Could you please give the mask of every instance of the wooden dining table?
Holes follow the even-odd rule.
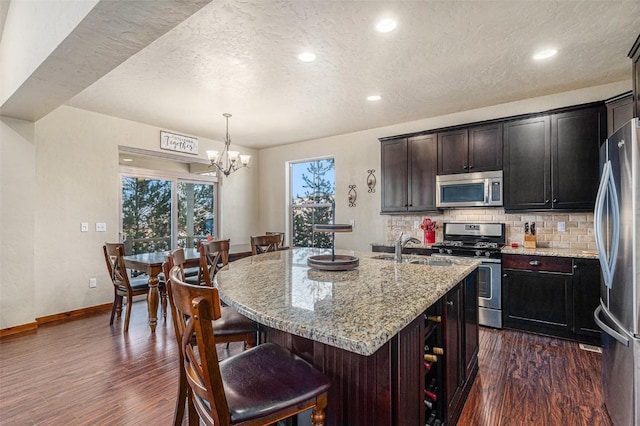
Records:
[[[124,256],[125,263],[125,267],[133,270],[147,273],[149,277],[149,291],[147,296],[147,300],[149,317],[149,325],[152,332],[155,332],[157,324],[157,314],[159,302],[159,275],[162,271],[162,265],[169,251],[162,251],[158,252],[143,253]],[[234,261],[246,257],[251,256],[251,249],[250,244],[230,245],[229,256],[229,262]],[[188,268],[197,267],[199,264],[199,253],[197,249],[193,248],[184,248],[186,262],[184,267]]]

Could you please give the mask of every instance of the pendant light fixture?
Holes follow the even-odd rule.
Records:
[[[229,150],[231,142],[229,134],[228,123],[229,119],[232,115],[229,113],[223,113],[223,115],[226,119],[226,134],[224,142],[225,146],[221,154],[214,150],[206,150],[208,158],[211,163],[210,167],[214,167],[223,174],[227,176],[239,169],[248,166],[251,155],[242,155],[237,151],[233,151]]]

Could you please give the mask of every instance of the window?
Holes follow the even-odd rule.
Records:
[[[177,247],[197,247],[198,242],[210,235],[217,237],[216,210],[217,205],[216,196],[217,191],[215,179],[201,177],[183,176],[150,172],[128,170],[121,173],[121,238],[125,244],[127,254],[134,254],[170,250]]]
[[[326,233],[312,233],[313,224],[327,224],[334,223],[335,210],[334,206],[335,198],[335,167],[333,158],[327,158],[308,161],[290,163],[289,177],[291,192],[291,213],[290,223],[292,224],[291,241],[293,247],[311,247],[328,248],[332,247],[332,234]]]

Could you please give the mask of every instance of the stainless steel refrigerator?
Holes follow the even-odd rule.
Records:
[[[640,149],[639,140],[640,130],[638,118],[634,118],[606,140],[600,151],[601,179],[594,214],[594,224],[596,243],[602,272],[600,304],[594,313],[595,321],[602,330],[603,358],[602,382],[607,410],[615,426],[640,426]]]

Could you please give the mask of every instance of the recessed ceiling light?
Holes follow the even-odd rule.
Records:
[[[397,25],[397,21],[391,18],[386,18],[379,20],[376,25],[376,31],[383,33],[391,32],[395,29]]]
[[[122,161],[125,162],[132,162],[135,161],[131,158],[122,158]]]
[[[540,60],[547,59],[556,55],[558,51],[557,50],[558,49],[551,49],[545,49],[537,51],[533,56],[534,61],[535,60]]]
[[[316,55],[310,52],[304,52],[300,54],[299,53],[298,58],[299,60],[305,62],[311,62],[315,60],[316,59]]]
[[[371,95],[367,97],[368,102],[369,101],[377,101],[381,100],[381,96],[379,95]]]

